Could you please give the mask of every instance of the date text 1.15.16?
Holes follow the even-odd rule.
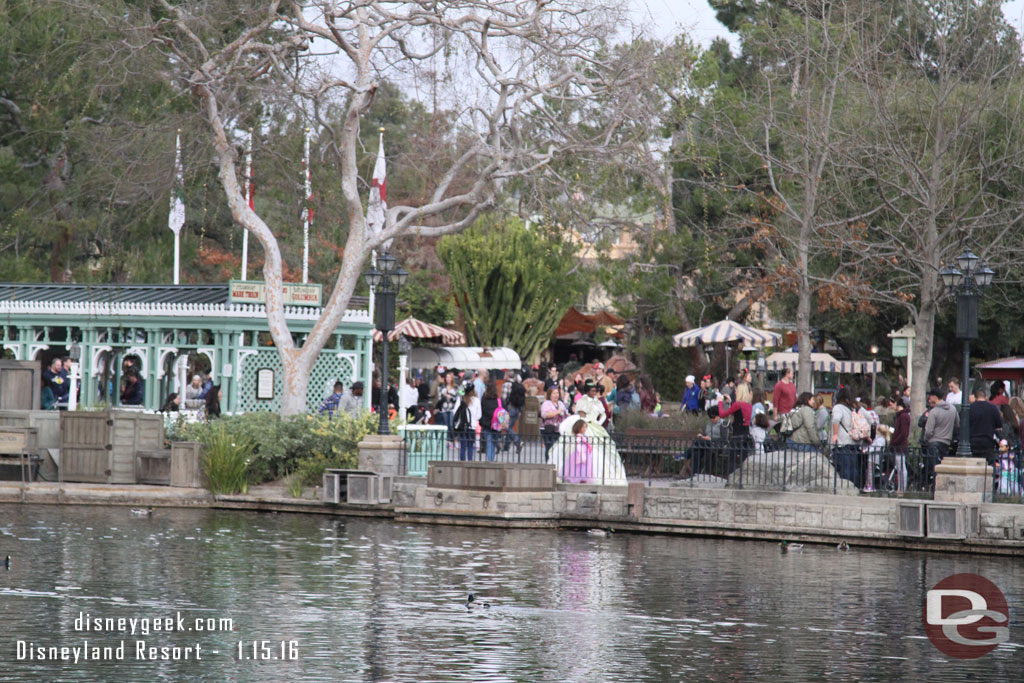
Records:
[[[254,640],[252,641],[237,641],[237,660],[298,660],[298,640],[285,641]]]

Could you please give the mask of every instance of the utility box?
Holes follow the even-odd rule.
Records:
[[[321,498],[322,502],[337,504],[343,503],[352,504],[381,504],[390,503],[393,477],[371,472],[355,470],[327,469],[323,476],[323,484]]]
[[[966,512],[966,505],[958,503],[943,503],[939,504],[926,504],[927,518],[927,534],[928,538],[951,539],[964,539],[967,535]]]
[[[898,533],[904,536],[921,537],[925,536],[925,516],[924,503],[910,502],[901,502],[897,504],[898,527]]]

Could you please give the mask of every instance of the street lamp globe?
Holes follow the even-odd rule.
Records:
[[[982,288],[986,288],[991,285],[995,274],[993,270],[984,265],[974,273],[974,280],[978,287]]]
[[[966,250],[956,259],[958,268],[962,273],[969,274],[973,272],[980,258],[968,249],[964,249]]]
[[[364,280],[370,288],[376,289],[380,284],[384,276],[383,273],[375,268],[372,268],[364,273]]]
[[[963,279],[963,273],[952,266],[947,266],[940,271],[939,275],[945,287],[950,290],[959,286]]]

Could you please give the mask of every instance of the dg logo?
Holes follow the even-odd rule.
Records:
[[[926,634],[934,646],[948,656],[960,659],[974,659],[989,653],[1000,644],[1009,641],[1009,611],[1005,597],[994,583],[979,575],[968,573],[951,575],[938,583],[926,594],[923,618]]]

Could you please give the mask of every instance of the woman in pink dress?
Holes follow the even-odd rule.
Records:
[[[587,483],[591,477],[591,458],[593,449],[585,433],[588,423],[582,419],[573,424],[572,431],[573,447],[569,457],[565,459],[563,473],[563,481],[567,483]]]

